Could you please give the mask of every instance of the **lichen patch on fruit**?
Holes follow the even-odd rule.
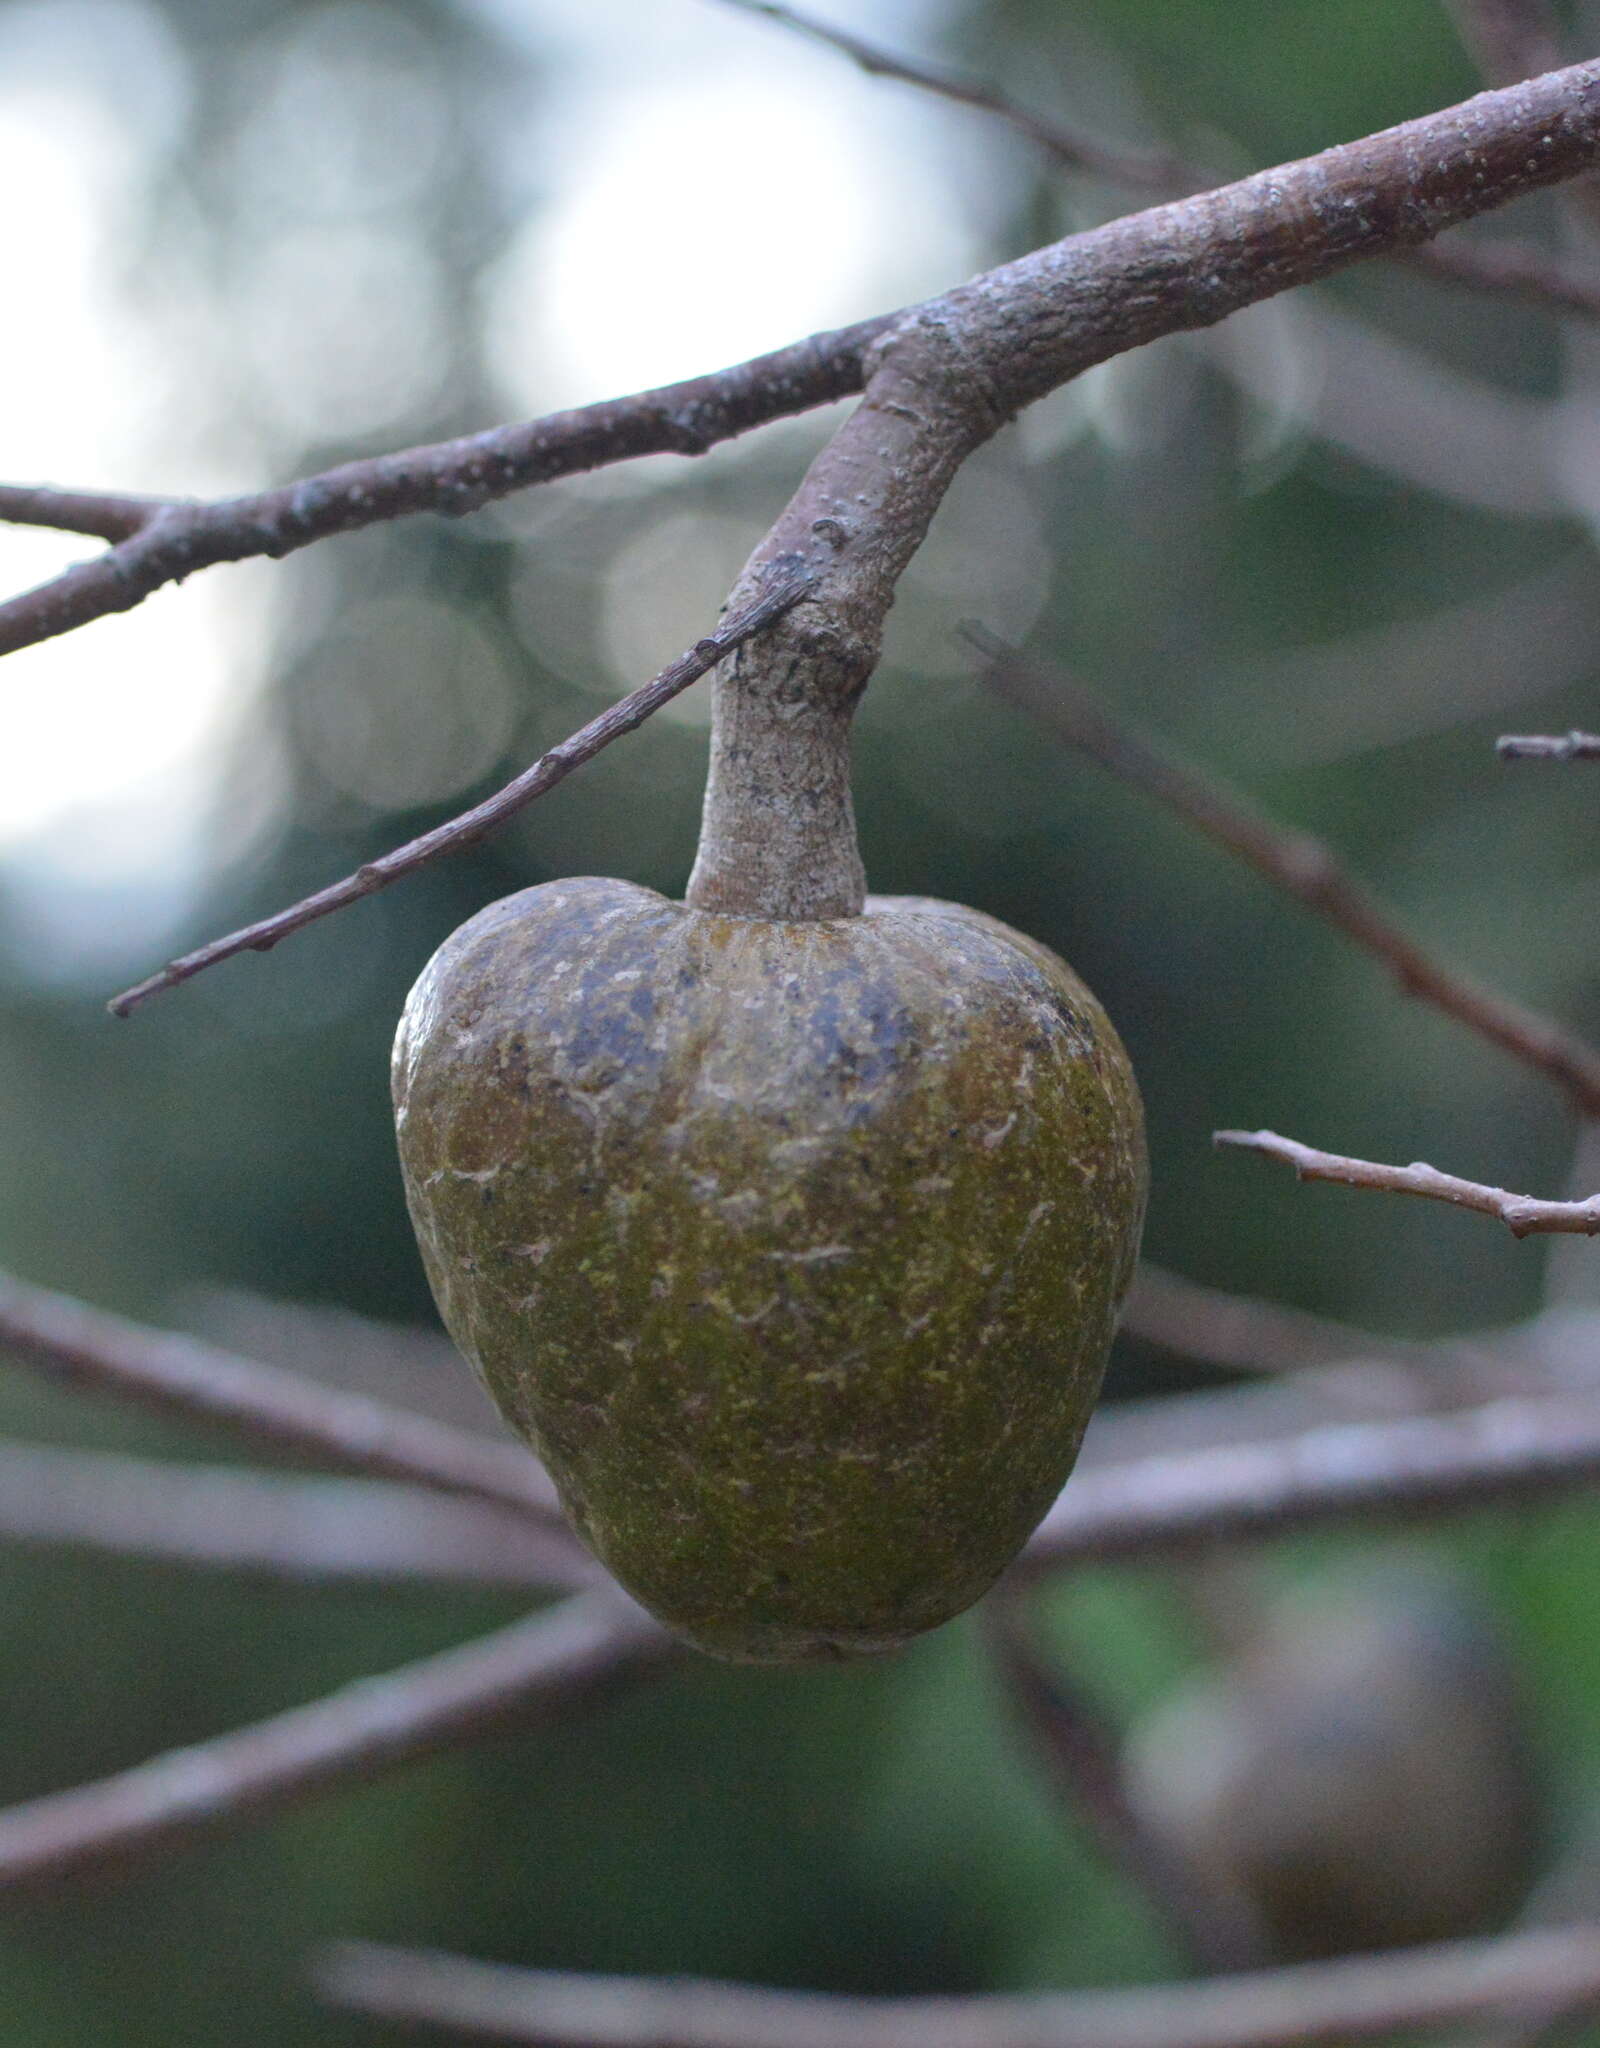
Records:
[[[1092,1406],[1137,1242],[1145,1189],[1141,1114],[1127,1059],[1093,997],[1053,954],[975,912],[921,899],[870,899],[862,917],[790,924],[693,910],[622,882],[588,879],[547,885],[491,906],[445,943],[414,991],[395,1044],[394,1084],[402,1161],[419,1240],[444,1320],[510,1420],[544,1456],[578,1528],[624,1584],[673,1628],[715,1654],[764,1661],[889,1648],[967,1607],[1009,1562],[1065,1479]]]

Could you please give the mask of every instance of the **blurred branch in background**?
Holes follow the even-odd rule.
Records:
[[[548,1615],[380,1680],[362,1681],[323,1700],[103,1781],[0,1812],[0,1889],[23,1887],[102,1862],[146,1853],[310,1792],[370,1775],[537,1703],[542,1712],[669,1641],[621,1595],[608,1590],[579,1595]],[[1283,1441],[1247,1443],[1114,1462],[1088,1461],[1044,1521],[1012,1575],[1016,1590],[1069,1562],[1187,1554],[1202,1547],[1343,1520],[1468,1508],[1504,1498],[1542,1498],[1600,1474],[1600,1394],[1503,1400],[1450,1417],[1326,1426]],[[141,1550],[137,1517],[152,1514],[154,1475],[136,1470],[121,1507],[107,1502],[99,1540]],[[205,1563],[261,1564],[280,1538],[257,1522],[235,1531],[234,1554],[205,1556]],[[175,1557],[183,1546],[181,1495],[175,1492],[174,1519],[146,1521],[148,1555]],[[65,1541],[95,1540],[91,1514],[67,1500],[48,1512]],[[354,1552],[370,1537],[371,1495],[351,1496]],[[429,1570],[424,1520],[405,1542],[407,1570]],[[459,1568],[459,1529],[441,1526],[443,1571]],[[34,1339],[24,1354],[50,1362],[49,1349]],[[0,1527],[4,1522],[4,1463],[0,1460]],[[201,1346],[182,1346],[179,1357],[206,1356]],[[48,1536],[36,1507],[31,1535]],[[68,1355],[84,1355],[81,1336]]]
[[[963,1998],[859,1999],[684,1979],[612,1978],[522,1969],[370,1944],[346,1944],[331,1951],[316,1976],[322,1996],[349,2010],[476,2038],[560,2048],[830,2048],[1311,2048],[1487,2016],[1516,2016],[1529,2006],[1600,1998],[1600,1929],[1546,1930],[1149,1989],[1079,1993],[991,1994]]]
[[[359,1395],[339,1392],[281,1369],[246,1360],[182,1335],[146,1328],[7,1276],[0,1276],[0,1349],[69,1386],[116,1394],[145,1406],[222,1426],[265,1448],[293,1453],[366,1474],[395,1478],[513,1509],[553,1532],[566,1533],[553,1486],[534,1459],[519,1446],[470,1433]]]
[[[202,1744],[169,1753],[114,1776],[0,1811],[0,1893],[33,1887],[92,1868],[169,1850],[219,1824],[267,1811],[333,1784],[350,1783],[500,1726],[592,1699],[597,1689],[641,1668],[672,1647],[664,1632],[618,1591],[586,1592],[494,1634],[378,1677],[363,1678],[326,1697]]]
[[[567,1589],[606,1582],[603,1570],[571,1541],[523,1515],[386,1481],[329,1479],[167,1462],[0,1441],[0,1541],[325,1584],[348,1581],[495,1586],[522,1590]]]
[[[1490,84],[1507,84],[1559,64],[1563,35],[1553,9],[1543,0],[1445,0],[1466,47]]]
[[[1205,1972],[1245,1969],[1267,1959],[1260,1928],[1242,1897],[1212,1882],[1212,1871],[1189,1860],[1166,1832],[1151,1823],[1128,1798],[1117,1741],[1081,1687],[1041,1645],[1026,1589],[1008,1587],[993,1595],[982,1607],[989,1649],[1010,1710],[1063,1805],[1091,1828],[1106,1858],[1139,1886],[1181,1951]]]
[[[1403,931],[1375,900],[1348,878],[1323,842],[1272,823],[1251,810],[1221,784],[1177,762],[1146,739],[1110,718],[1059,669],[1029,661],[981,625],[968,623],[962,634],[988,661],[984,677],[1002,700],[1024,711],[1062,742],[1155,799],[1304,905],[1390,969],[1405,993],[1426,1001],[1559,1084],[1582,1114],[1600,1116],[1600,1054],[1563,1028],[1472,983],[1441,965]]]

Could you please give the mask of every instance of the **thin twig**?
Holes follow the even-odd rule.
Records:
[[[0,1440],[0,1540],[28,1545],[62,1546],[95,1554],[316,1583],[338,1581],[407,1582],[569,1590],[605,1582],[604,1570],[564,1536],[543,1529],[530,1518],[477,1500],[454,1499],[393,1481],[320,1478],[205,1465],[188,1465]]]
[[[657,452],[695,455],[761,425],[848,398],[862,388],[867,352],[902,316],[892,313],[840,330],[824,332],[724,370],[637,394],[347,464],[260,494],[213,501],[88,494],[37,486],[0,489],[0,518],[100,534],[118,544],[0,605],[0,655],[14,652],[108,615],[132,609],[157,590],[211,565],[266,556],[278,559],[316,541],[423,511],[457,517],[534,485]]]
[[[1551,759],[1563,761],[1600,758],[1600,735],[1574,729],[1563,735],[1505,735],[1496,740],[1496,751],[1501,759]]]
[[[1038,1642],[1025,1591],[1006,1587],[983,1605],[987,1639],[1009,1703],[1065,1807],[1087,1821],[1109,1862],[1121,1868],[1142,1891],[1183,1953],[1204,1970],[1218,1972],[1252,1967],[1266,1959],[1261,1931],[1242,1900],[1212,1883],[1134,1807],[1125,1790],[1118,1745],[1082,1689],[1065,1674],[1058,1657],[1047,1657]]]
[[[1214,1142],[1258,1151],[1291,1164],[1299,1180],[1326,1181],[1357,1188],[1418,1196],[1464,1207],[1498,1218],[1519,1238],[1538,1233],[1600,1234],[1600,1194],[1580,1201],[1555,1201],[1525,1196],[1444,1173],[1423,1162],[1400,1166],[1331,1154],[1268,1131],[1215,1131]]]
[[[666,1634],[616,1591],[589,1591],[509,1628],[377,1677],[363,1678],[320,1700],[73,1790],[51,1794],[0,1812],[0,1892],[29,1888],[98,1866],[163,1850],[214,1828],[337,1784],[354,1783],[403,1762],[477,1736],[496,1724],[562,1708],[668,1649]]]
[[[723,4],[763,17],[837,50],[868,75],[904,82],[947,101],[995,116],[1069,172],[1089,173],[1133,191],[1177,197],[1212,190],[1223,180],[1216,171],[1172,152],[1134,151],[1109,145],[1075,127],[1044,116],[994,87],[888,51],[850,30],[824,22],[778,0],[723,0]],[[1600,319],[1600,279],[1526,244],[1461,244],[1451,241],[1406,251],[1400,260],[1470,287],[1531,299]],[[1548,60],[1491,81],[1504,86],[1558,67],[1561,60],[1553,41],[1541,51]],[[1509,14],[1518,10],[1496,5],[1482,11]],[[1518,52],[1527,56],[1535,46],[1530,39]]]
[[[159,515],[169,512],[182,501],[142,495],[76,492],[49,487],[0,485],[0,521],[101,538],[115,544],[141,531]]]
[[[161,1410],[223,1426],[256,1444],[317,1459],[357,1473],[399,1479],[512,1509],[552,1529],[564,1529],[554,1488],[530,1452],[357,1395],[336,1391],[277,1367],[255,1363],[183,1335],[151,1329],[104,1313],[67,1297],[0,1275],[0,1351],[72,1386],[113,1393]]]
[[[1283,1439],[1225,1443],[1081,1468],[1047,1514],[1013,1570],[1023,1580],[1068,1563],[1169,1555],[1346,1521],[1456,1512],[1588,1486],[1600,1475],[1600,1395],[1513,1396],[1448,1414],[1380,1421],[1327,1423]]]
[[[703,676],[728,653],[793,608],[812,586],[809,575],[798,571],[777,578],[760,599],[736,613],[643,686],[614,703],[492,795],[463,814],[368,863],[350,875],[275,914],[190,952],[114,998],[107,1007],[124,1018],[144,1001],[245,950],[266,951],[293,932],[389,886],[435,860],[463,851],[510,819],[620,737],[638,728],[658,709]]]
[[[1087,172],[1127,187],[1172,196],[1208,188],[1221,181],[1174,154],[1119,149],[1030,109],[997,88],[888,51],[845,28],[836,26],[777,0],[722,0],[722,4],[765,18],[838,51],[867,75],[906,83],[944,99],[997,117],[1068,170]]]
[[[486,2040],[539,2044],[539,2048],[1308,2048],[1489,2015],[1512,2015],[1543,1997],[1585,1998],[1600,1994],[1600,1928],[1537,1931],[1182,1984],[1107,1991],[865,1999],[682,1978],[604,1977],[526,1969],[356,1942],[330,1950],[316,1974],[322,1997],[347,2010]]]
[[[989,663],[984,677],[1002,699],[1028,714],[1058,739],[1156,800],[1311,910],[1387,966],[1405,992],[1431,1004],[1560,1085],[1583,1113],[1600,1117],[1600,1054],[1560,1026],[1469,981],[1436,961],[1411,939],[1378,902],[1348,877],[1323,842],[1269,822],[1215,780],[1181,764],[1151,742],[1113,720],[1061,669],[1029,660],[979,624],[966,624],[961,634]]]

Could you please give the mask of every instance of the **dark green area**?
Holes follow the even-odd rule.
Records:
[[[1293,1185],[1260,1160],[1212,1153],[1213,1127],[1268,1125],[1359,1155],[1417,1159],[1537,1193],[1565,1187],[1574,1133],[1554,1093],[1402,994],[1336,936],[981,693],[951,635],[967,614],[1028,641],[1289,824],[1324,835],[1447,959],[1596,1035],[1594,786],[1583,771],[1497,765],[1496,732],[1595,724],[1600,645],[1581,473],[1566,512],[1512,517],[1468,482],[1419,482],[1417,458],[1494,435],[1504,399],[1561,393],[1592,411],[1592,346],[1539,310],[1382,268],[1254,319],[1249,399],[1204,342],[1160,345],[1049,401],[970,465],[907,581],[858,731],[858,810],[872,887],[973,905],[1058,951],[1097,993],[1129,1047],[1149,1111],[1152,1257],[1186,1275],[1413,1337],[1486,1328],[1533,1312],[1551,1280],[1588,1299],[1593,1248],[1516,1244],[1480,1218]],[[306,1957],[324,1940],[358,1934],[525,1962],[887,1992],[1142,1981],[1175,1965],[1148,1910],[1059,1806],[1008,1713],[972,1619],[882,1661],[793,1674],[682,1663],[566,1722],[498,1739],[110,1879],[6,1909],[0,1935],[7,2048],[381,2042],[386,2033],[321,2015],[299,1989]],[[219,1289],[431,1324],[393,1152],[387,1053],[404,995],[436,945],[488,901],[557,876],[606,873],[676,895],[691,863],[705,735],[689,720],[658,718],[483,847],[113,1025],[100,1002],[146,955],[80,974],[22,885],[0,884],[0,1264],[129,1313],[217,1326]],[[185,330],[183,367],[214,413],[256,422],[264,480],[494,422],[505,407],[486,366],[478,285],[543,193],[508,141],[560,116],[561,73],[485,8],[421,0],[332,8],[269,0],[160,0],[192,90],[150,173],[146,218],[118,251],[133,305],[157,321],[191,291],[215,327]],[[218,795],[215,860],[182,928],[150,942],[174,951],[292,899],[464,807],[704,630],[680,613],[692,563],[757,538],[825,428],[800,421],[704,459],[565,484],[508,512],[352,536],[275,567],[263,693]],[[480,1593],[298,1589],[15,1548],[0,1551],[0,1799],[27,1798],[189,1743],[512,1618],[514,1602]],[[968,0],[938,50],[1065,118],[1246,169],[1454,101],[1476,81],[1434,0]],[[390,213],[430,283],[439,375],[404,415],[355,431],[280,402],[244,324],[279,228],[354,217],[362,152],[383,142],[383,105],[351,98],[270,167],[240,163],[235,136],[284,55],[338,46],[424,78],[436,169]],[[1580,1835],[1600,1784],[1600,1590],[1594,1509],[1578,1503],[1454,1525],[1433,1542],[1477,1583],[1523,1666],[1558,1842]],[[1053,1642],[1119,1722],[1150,1709],[1200,1657],[1185,1580],[1156,1571],[1075,1573],[1047,1596]],[[1396,426],[1387,467],[1318,437],[1314,406],[1350,369],[1316,309],[1336,306],[1460,379],[1451,428]],[[944,124],[987,261],[1108,212],[969,113]],[[186,1456],[231,1455],[226,1442],[48,1392],[17,1369],[0,1380],[0,1425],[21,1436]],[[94,11],[6,3],[0,27],[58,12],[61,76],[105,90]],[[1262,1569],[1277,1584],[1387,1547],[1377,1529],[1287,1547]],[[1112,1362],[1113,1396],[1193,1385],[1173,1360],[1130,1348]],[[1555,209],[1542,200],[1478,231],[1555,242]],[[771,202],[801,265],[825,218],[792,232],[801,175]],[[357,166],[342,197],[314,183],[332,138]],[[615,651],[629,624],[659,655],[631,667]],[[49,320],[18,277],[9,320]],[[83,914],[115,927],[115,874]],[[793,49],[774,29],[767,57],[781,79]],[[91,629],[114,662],[119,624]]]

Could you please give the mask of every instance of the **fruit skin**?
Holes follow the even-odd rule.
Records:
[[[1400,1555],[1379,1566],[1299,1586],[1270,1608],[1242,1656],[1219,1672],[1191,1681],[1133,1732],[1127,1758],[1127,1789],[1137,1812],[1184,1851],[1210,1883],[1230,1887],[1254,1912],[1275,1961],[1295,1962],[1470,1936],[1507,1917],[1529,1887],[1543,1830],[1542,1795],[1526,1711],[1508,1648],[1472,1587],[1430,1562]]]
[[[621,1582],[678,1634],[712,1654],[742,1661],[791,1661],[889,1649],[966,1609],[1015,1555],[1071,1471],[1137,1251],[1146,1188],[1142,1112],[1127,1056],[1094,997],[1050,951],[971,909],[918,898],[871,899],[859,918],[789,923],[696,911],[624,881],[583,878],[536,887],[490,906],[445,941],[412,990],[395,1041],[393,1081],[400,1155],[417,1239],[444,1322],[507,1418],[546,1461],[576,1527]]]

